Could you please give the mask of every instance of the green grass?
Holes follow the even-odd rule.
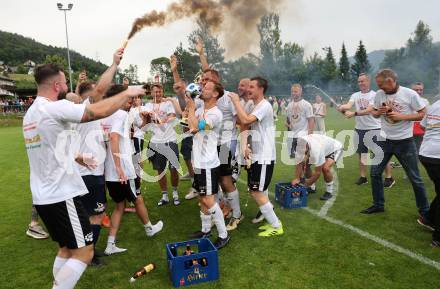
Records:
[[[317,217],[304,210],[283,210],[276,205],[276,211],[285,226],[285,235],[270,239],[257,238],[257,227],[249,222],[257,210],[255,204],[246,194],[244,185],[240,183],[242,209],[246,217],[239,229],[231,234],[232,240],[229,246],[219,252],[220,272],[220,281],[193,286],[195,288],[413,288],[438,288],[440,281],[440,272],[434,268],[421,263]],[[26,237],[25,232],[30,217],[31,199],[29,188],[28,164],[20,127],[0,128],[0,180],[1,184],[0,243],[2,258],[0,269],[3,276],[0,281],[0,288],[50,288],[52,280],[52,265],[57,247],[55,243],[48,240],[39,241]],[[169,206],[158,208],[156,204],[161,194],[157,183],[143,183],[142,190],[153,221],[161,219],[166,223],[163,232],[151,239],[146,238],[142,227],[134,214],[125,215],[118,236],[120,246],[129,249],[127,253],[105,258],[106,266],[98,269],[88,268],[76,288],[171,288],[165,257],[165,243],[187,240],[187,234],[200,227],[199,211],[195,201],[184,201],[180,207]],[[359,211],[371,204],[371,186],[356,187],[353,183],[357,177],[357,157],[344,158],[345,168],[337,170],[340,184],[338,199],[329,212],[330,216],[436,261],[440,263],[440,250],[429,247],[430,233],[416,225],[417,212],[413,193],[409,181],[403,178],[401,168],[393,171],[398,184],[386,192],[386,213],[372,216],[360,215]],[[327,128],[336,131],[353,128],[354,124],[332,111],[327,121]],[[275,183],[290,180],[293,175],[294,167],[283,165],[279,160],[271,186],[273,192]],[[158,269],[131,285],[127,282],[136,269],[150,262],[156,262]],[[317,199],[323,191],[323,184],[321,180],[318,186],[319,193],[309,197],[309,208],[319,209],[323,203]],[[103,230],[98,247],[103,250],[107,237],[107,230]],[[431,199],[433,195],[433,186],[422,169]],[[181,196],[189,187],[189,182],[185,182],[180,185]],[[281,129],[283,119],[277,123]]]

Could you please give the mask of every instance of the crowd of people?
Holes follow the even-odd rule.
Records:
[[[34,98],[30,97],[25,99],[16,98],[12,99],[6,98],[0,98],[0,112],[4,114],[11,113],[21,113],[25,112],[32,103]]]
[[[159,182],[160,191],[157,206],[180,205],[179,181],[190,180],[192,185],[184,198],[189,200],[197,198],[201,209],[193,215],[200,218],[200,228],[189,234],[191,238],[210,238],[214,227],[218,233],[214,244],[217,249],[223,249],[231,240],[231,233],[245,220],[236,183],[240,174],[247,174],[247,191],[254,199],[259,209],[252,221],[256,223],[267,222],[260,227],[259,237],[264,238],[283,235],[285,227],[279,218],[268,196],[276,159],[275,122],[277,115],[285,113],[287,155],[296,163],[296,170],[292,177],[292,186],[303,185],[312,193],[316,193],[316,183],[322,175],[325,183],[325,191],[319,199],[326,201],[332,198],[334,193],[333,168],[342,157],[343,143],[326,135],[325,120],[328,108],[319,95],[313,105],[303,98],[303,90],[300,84],[292,84],[290,100],[265,97],[270,83],[260,76],[241,79],[236,93],[227,91],[222,86],[220,73],[210,67],[204,52],[203,43],[199,42],[196,47],[200,57],[203,73],[196,83],[187,83],[178,73],[176,56],[171,56],[170,63],[173,74],[175,97],[164,97],[163,86],[158,83],[142,87],[111,83],[124,52],[122,48],[114,53],[113,62],[96,83],[88,80],[86,74],[82,72],[75,92],[68,93],[64,72],[52,63],[35,68],[35,79],[38,86],[38,95],[24,117],[23,132],[30,165],[30,181],[33,200],[32,222],[29,226],[29,234],[44,238],[50,237],[60,245],[53,265],[54,288],[73,288],[88,265],[100,266],[99,252],[95,248],[106,211],[110,216],[110,229],[103,255],[123,254],[127,249],[117,245],[117,235],[126,207],[132,205],[148,238],[160,233],[165,223],[159,220],[153,225],[142,195],[142,182],[149,181]],[[440,133],[438,102],[428,108],[421,95],[419,82],[411,89],[399,86],[397,76],[392,70],[383,69],[374,77],[380,90],[375,92],[370,89],[370,76],[362,73],[358,80],[360,91],[352,95],[349,102],[336,108],[347,118],[355,117],[356,124],[354,133],[359,157],[359,178],[355,183],[360,186],[368,183],[367,166],[370,160],[373,205],[361,212],[367,214],[384,212],[384,189],[394,186],[389,163],[392,156],[396,156],[412,184],[420,217],[416,220],[422,225],[433,230],[432,246],[440,246],[439,201],[429,205],[426,190],[418,169],[418,154],[435,185],[437,196],[440,192],[440,151],[433,143],[439,140]],[[413,137],[413,121],[420,121],[417,128],[426,131],[419,152]],[[147,165],[142,158],[144,152],[156,174],[150,176],[142,169]],[[107,192],[115,206],[111,214],[107,208]],[[180,160],[182,154],[188,175],[183,176]],[[49,234],[38,224],[37,215],[41,218]],[[151,133],[147,146],[144,144],[146,132]],[[151,100],[145,103],[141,100],[147,95]],[[167,170],[172,185],[168,185]],[[385,170],[385,182],[381,177]],[[374,157],[369,159],[370,151]]]

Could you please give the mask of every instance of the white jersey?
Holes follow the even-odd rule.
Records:
[[[177,137],[176,132],[174,126],[174,122],[167,122],[168,117],[172,114],[176,114],[174,107],[172,103],[167,101],[168,102],[155,103],[151,102],[142,107],[142,111],[147,111],[153,114],[151,119],[161,122],[160,124],[153,123],[146,126],[143,130],[147,129],[152,131],[152,137],[150,141],[153,143],[161,143],[176,142]]]
[[[252,162],[258,162],[258,164],[269,164],[276,159],[275,136],[275,131],[272,106],[267,100],[264,99],[257,104],[251,114],[257,118],[256,122],[252,123],[251,127],[252,145]]]
[[[121,109],[116,112],[107,118],[103,121],[105,126],[109,127],[109,134],[116,133],[119,135],[119,155],[121,167],[128,179],[135,179],[136,177],[135,169],[133,163],[132,158],[133,152],[134,154],[132,143],[130,137],[130,128],[131,130],[128,114],[129,113]],[[105,164],[105,177],[106,181],[115,182],[120,182],[119,177],[117,173],[116,168],[114,161],[110,142],[108,142],[107,149],[107,154]]]
[[[324,117],[326,104],[323,102],[319,103],[315,103],[312,105],[315,118],[316,117]]]
[[[420,124],[425,128],[425,132],[422,143],[420,149],[419,155],[430,158],[440,159],[440,100],[439,100],[429,107],[428,106],[427,112],[424,117]]]
[[[142,120],[140,116],[141,108],[141,106],[137,107],[132,107],[129,112],[129,116],[131,123],[132,121],[134,125],[133,126],[134,131],[133,133],[133,137],[136,138],[143,140],[145,136],[145,131],[138,127],[138,125],[142,124]]]
[[[314,116],[313,111],[312,105],[306,100],[303,99],[297,102],[292,101],[288,104],[286,113],[287,113],[288,124],[290,125],[290,130],[288,133],[288,137],[296,138],[302,135],[308,134],[308,120]]]
[[[225,144],[229,144],[233,140],[237,140],[236,119],[237,113],[234,104],[233,104],[228,91],[224,91],[224,95],[217,100],[217,105],[218,109],[222,112],[223,116],[223,120],[220,137],[218,145]]]
[[[295,157],[296,163],[300,163],[304,160],[304,156],[306,149],[306,144],[308,145],[310,157],[309,158],[309,163],[316,166],[320,166],[324,165],[327,156],[335,152],[342,150],[343,146],[341,142],[322,134],[311,134],[309,135],[303,136],[298,139],[297,149],[297,153]]]
[[[223,117],[222,113],[217,106],[207,110],[200,108],[194,113],[198,121],[203,120],[206,122],[207,127],[204,131],[200,131],[194,135],[193,142],[193,160],[194,168],[201,169],[210,169],[218,167],[220,164],[217,148],[218,139],[220,134]]]
[[[353,103],[356,111],[365,110],[370,106],[374,106],[374,100],[377,93],[371,90],[367,93],[357,92],[353,94],[350,98],[349,102]],[[355,116],[355,128],[359,130],[366,130],[381,129],[381,122],[380,118],[375,118],[370,114],[366,115],[360,116]]]
[[[90,169],[81,165],[77,164],[78,168],[80,172],[81,176],[85,176],[89,175],[100,176],[104,175],[104,166],[106,155],[106,146],[104,140],[104,133],[101,124],[101,120],[96,120],[90,122],[78,124],[76,126],[76,130],[78,133],[75,146],[78,150],[77,152],[81,155],[91,156],[95,159],[97,163],[97,167],[94,169]],[[88,98],[82,103],[86,105],[91,104]]]
[[[85,104],[75,104],[66,100],[55,101],[51,101],[46,98],[38,95],[33,104],[26,113],[23,120],[23,131],[24,139],[29,161],[30,171],[30,187],[34,205],[44,205],[57,203],[78,196],[88,193],[87,189],[82,179],[75,161],[75,153],[72,149],[71,143],[73,137],[70,130],[70,123],[80,123],[85,109]]]
[[[419,111],[426,107],[426,105],[418,94],[414,91],[408,88],[400,86],[397,92],[392,95],[387,95],[383,90],[379,90],[376,95],[373,108],[378,109],[385,103],[393,111],[402,114],[412,114],[417,111]],[[383,115],[381,117],[381,134],[388,139],[393,140],[398,140],[407,139],[413,137],[413,121],[393,121]]]

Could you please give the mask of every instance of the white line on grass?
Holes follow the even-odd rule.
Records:
[[[333,185],[333,189],[332,198],[331,198],[325,202],[325,203],[321,208],[318,214],[319,217],[324,217],[327,215],[328,211],[334,204],[336,200],[338,193],[338,185],[339,187],[338,177],[336,171],[337,170],[332,169],[334,178],[333,179],[334,184]]]

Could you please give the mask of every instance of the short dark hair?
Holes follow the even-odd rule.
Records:
[[[93,89],[94,82],[89,81],[85,81],[83,82],[79,85],[78,90],[79,95],[82,95],[88,91]]]
[[[256,81],[259,87],[262,88],[263,88],[263,93],[267,93],[266,92],[268,88],[268,81],[265,79],[261,77],[258,76],[256,77],[251,78],[251,81]]]
[[[127,88],[127,87],[121,84],[113,84],[107,91],[104,98],[108,98],[118,94],[126,90]]]
[[[224,88],[222,84],[218,82],[210,81],[208,82],[212,82],[214,85],[214,90],[218,93],[218,97],[216,98],[219,98],[223,96],[224,94]]]
[[[214,69],[210,68],[206,69],[202,72],[205,73],[210,73],[216,76],[218,80],[219,79],[220,81],[220,75],[218,71]]]
[[[158,83],[154,83],[154,85],[153,83],[150,87],[152,91],[154,87],[161,89],[163,91],[164,90],[162,85]]]
[[[55,64],[49,63],[51,64],[47,64],[41,65],[36,67],[34,74],[35,82],[39,85],[41,84],[49,78],[55,76],[57,76],[60,72],[64,72],[64,70],[56,64]]]
[[[391,80],[397,81],[398,76],[397,75],[392,69],[386,68],[381,70],[376,74],[376,78],[378,78],[379,77],[385,79],[383,80],[389,79],[393,79]]]

